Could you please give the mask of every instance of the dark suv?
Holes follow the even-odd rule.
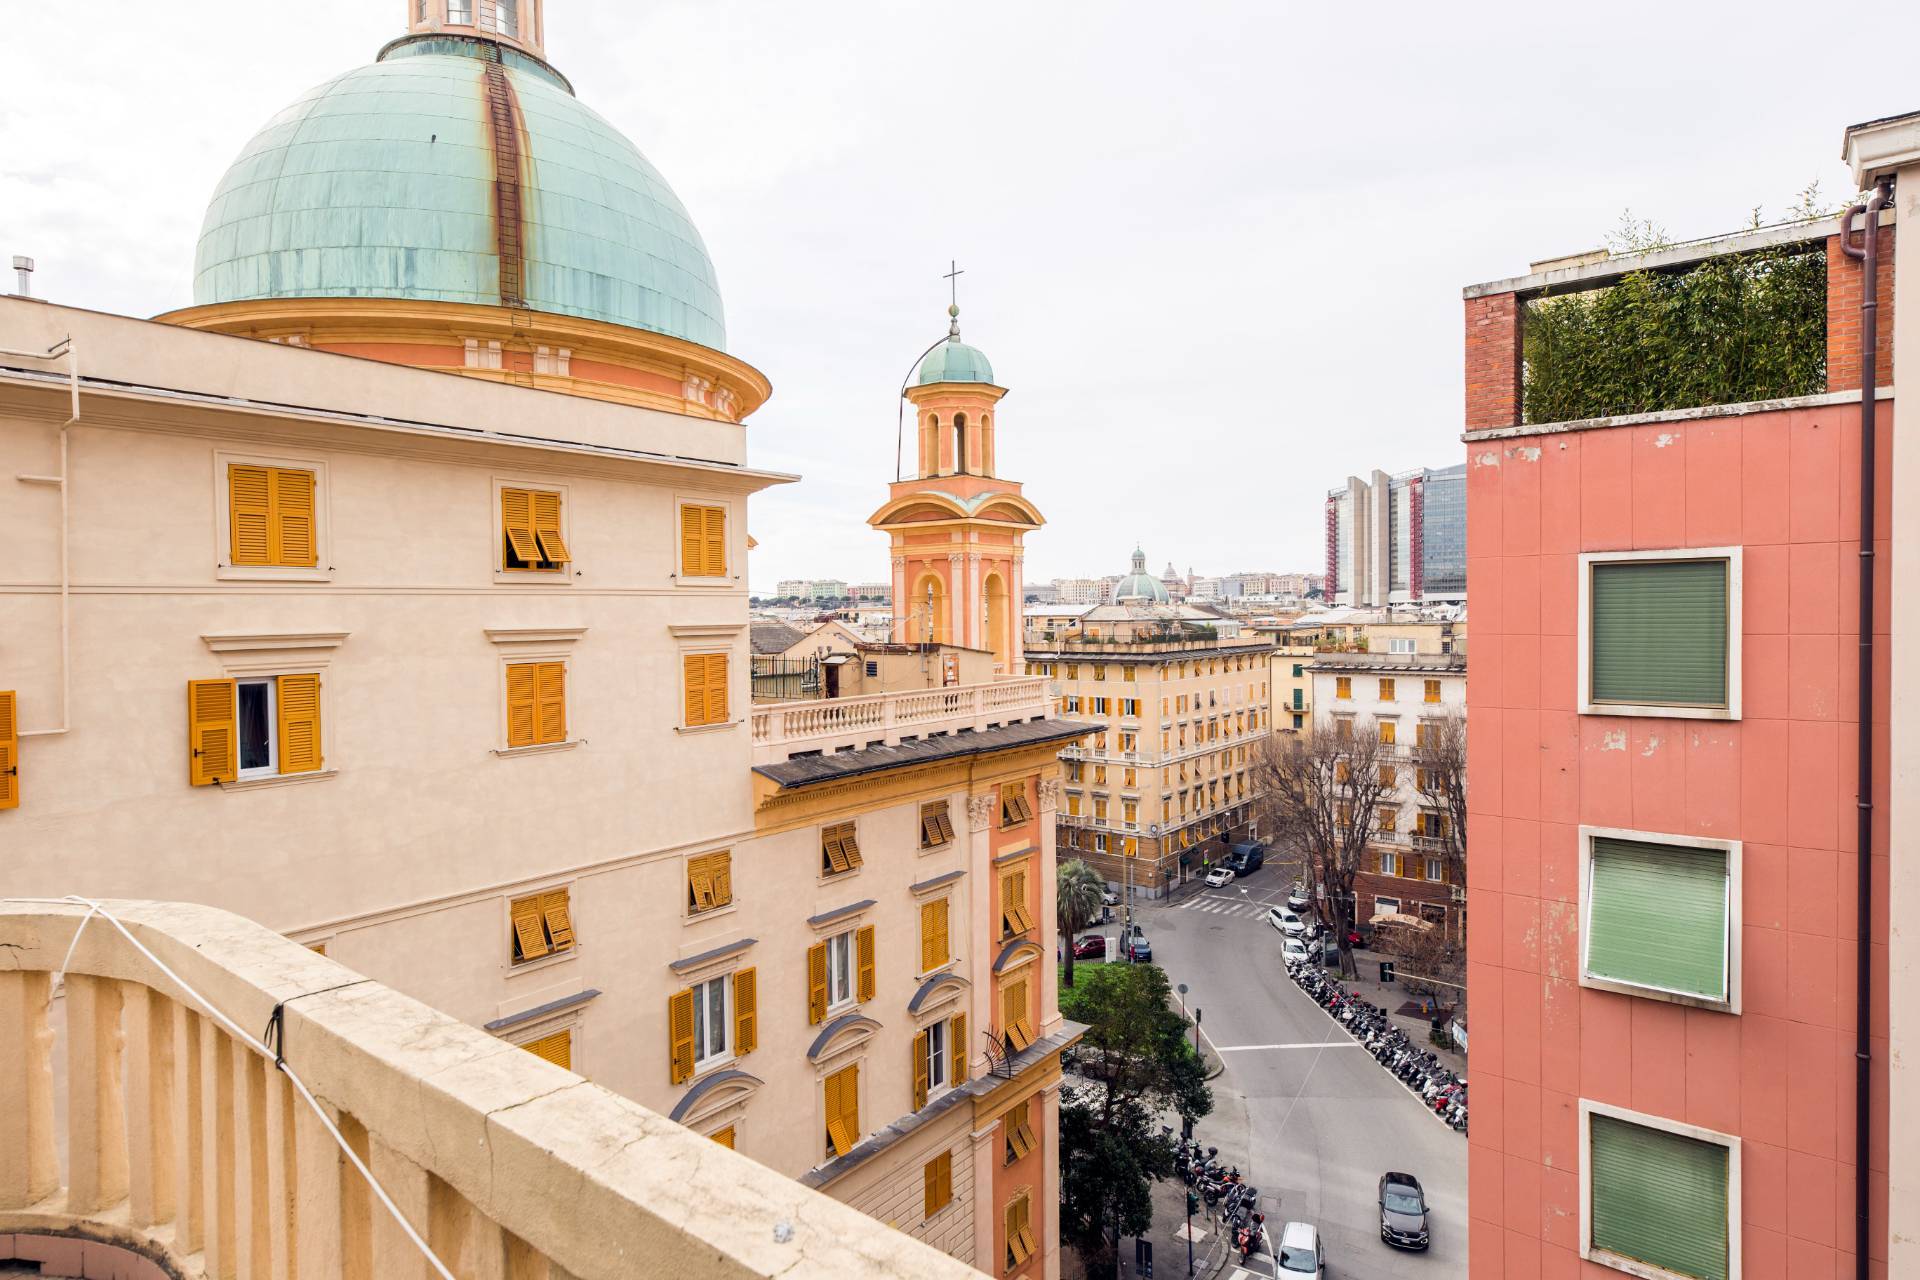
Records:
[[[1265,846],[1257,842],[1231,845],[1224,864],[1238,875],[1244,875],[1259,870],[1264,864]]]
[[[1412,1174],[1389,1171],[1380,1178],[1378,1188],[1381,1239],[1393,1247],[1420,1250],[1427,1249],[1430,1241],[1428,1210],[1420,1183]]]

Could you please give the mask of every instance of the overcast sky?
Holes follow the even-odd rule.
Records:
[[[958,258],[963,329],[1010,390],[999,421],[999,461],[1050,520],[1028,543],[1028,579],[1121,572],[1136,539],[1156,570],[1316,569],[1323,561],[1322,495],[1349,473],[1461,461],[1461,285],[1524,272],[1529,261],[1597,246],[1627,207],[1685,238],[1743,226],[1756,204],[1776,217],[1813,178],[1836,200],[1851,188],[1838,152],[1845,124],[1920,108],[1920,85],[1861,67],[1920,40],[1920,5],[1887,3],[1846,10],[1872,41],[1849,52],[1840,12],[1774,3],[1550,6],[901,0],[803,5],[789,0],[549,0],[549,58],[667,176],[701,228],[721,279],[731,351],[769,374],[776,393],[748,425],[752,462],[806,478],[754,500],[754,588],[789,577],[886,578],[886,541],[864,525],[893,475],[897,392],[910,361],[944,331],[947,261]],[[189,303],[192,256],[206,197],[248,136],[301,90],[365,61],[402,26],[406,0],[192,0],[10,5],[7,64],[0,90],[0,252],[37,256],[36,292],[68,304],[146,315]]]

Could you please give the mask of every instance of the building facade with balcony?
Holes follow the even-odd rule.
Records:
[[[1895,396],[1900,379],[1920,377],[1920,278],[1908,260],[1920,233],[1920,114],[1850,127],[1843,150],[1864,195],[1845,213],[1617,257],[1593,254],[1464,290],[1470,572],[1481,621],[1468,688],[1471,750],[1468,985],[1473,992],[1469,1255],[1473,1280],[1542,1276],[1920,1275],[1920,1108],[1914,1049],[1920,945],[1910,924],[1919,898],[1920,731],[1909,714],[1920,668],[1914,578],[1920,563],[1920,399]],[[1642,413],[1543,412],[1531,397],[1548,379],[1526,330],[1583,293],[1651,280],[1721,308],[1737,299],[1721,283],[1790,284],[1805,325],[1770,338],[1769,358],[1806,375],[1790,387],[1726,386],[1725,404],[1683,397]],[[1735,332],[1744,323],[1731,311],[1690,312],[1690,332]]]
[[[1084,858],[1113,885],[1156,898],[1224,852],[1225,843],[1257,837],[1258,759],[1272,730],[1273,644],[1255,637],[1219,639],[1211,613],[1165,602],[1165,585],[1141,571],[1126,601],[1090,610],[1048,639],[1029,633],[1026,668],[1049,681],[1058,714],[1100,722],[1101,730],[1062,752],[1065,770],[1063,801],[1057,817],[1059,856]]]
[[[832,1219],[853,1251],[885,1256],[895,1235],[857,1225],[877,1218],[961,1261],[1002,1277],[1057,1276],[1057,1056],[1073,1035],[1057,1012],[1052,963],[1054,822],[1061,748],[1093,727],[1058,718],[1044,679],[994,679],[992,654],[951,649],[893,685],[876,679],[839,704],[752,705],[746,572],[749,497],[793,478],[752,467],[742,420],[766,397],[765,379],[724,350],[717,295],[672,193],[632,147],[576,102],[542,54],[544,12],[409,5],[410,28],[375,64],[322,87],[297,110],[327,120],[324,143],[276,123],[251,144],[207,216],[196,306],[155,322],[0,298],[0,460],[19,499],[0,506],[0,536],[16,551],[0,593],[0,893],[192,902],[239,914],[464,1024],[457,1038],[566,1068],[617,1095],[629,1125],[714,1139],[783,1177],[785,1204],[811,1203],[801,1183],[871,1215]],[[437,1242],[464,1238],[456,1199],[444,1218],[436,1178],[472,1197],[470,1171],[448,1169],[416,1142],[404,1114],[335,1092],[328,1106],[359,1116],[415,1220]],[[473,154],[415,155],[404,139],[424,83],[470,133],[485,173],[443,175],[472,217],[391,206],[394,148],[405,165],[473,162]],[[70,1144],[64,1174],[9,1146],[6,1210],[28,1212],[56,1180],[84,1213],[157,1213]],[[225,1127],[201,1164],[233,1172],[208,1188],[210,1245],[180,1235],[183,1274],[231,1274],[229,1199],[253,1195],[260,1147],[236,1151]],[[514,255],[574,206],[571,183],[618,197],[617,235],[570,263]],[[470,1266],[511,1275],[509,1232],[581,1267],[553,1223],[493,1215]],[[266,215],[242,177],[270,169],[283,188],[275,200],[315,199],[310,170],[329,173],[326,216],[243,230]],[[52,1016],[69,1033],[95,1015],[131,1039],[144,997],[82,1007],[71,982]],[[738,1175],[681,1161],[680,1197],[651,1207],[670,1217]],[[369,1272],[405,1274],[407,1246],[375,1230]],[[956,578],[956,617],[990,617],[982,594]],[[203,1079],[208,1107],[230,1115],[225,1068]],[[235,1201],[232,1214],[271,1236],[274,1213]],[[498,226],[492,192],[513,191],[521,222]],[[27,1020],[34,1001],[9,977],[5,1007]],[[554,134],[588,130],[595,166]],[[236,989],[234,1013],[256,1026],[254,996]],[[450,281],[481,279],[485,297],[456,297]],[[395,261],[434,269],[396,285]]]

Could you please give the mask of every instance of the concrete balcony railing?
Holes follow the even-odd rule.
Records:
[[[152,958],[87,907],[0,900],[0,1233],[22,1258],[47,1259],[46,1274],[314,1280],[430,1280],[440,1274],[389,1213],[294,1086],[296,1075],[446,1270],[463,1280],[613,1280],[617,1277],[974,1277],[972,1268],[571,1073],[365,978],[245,919],[200,905],[147,902],[104,903]],[[240,1028],[267,1028],[278,1011],[284,1076],[261,1043],[231,1033],[207,1012],[210,1004]],[[62,996],[55,1000],[53,974],[66,964]]]
[[[754,764],[780,762],[801,751],[833,752],[877,743],[897,744],[903,737],[970,729],[983,730],[991,726],[1050,717],[1051,709],[1044,677],[1011,677],[984,683],[833,699],[776,704],[753,708],[751,721]]]

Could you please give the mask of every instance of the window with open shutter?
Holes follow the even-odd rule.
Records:
[[[1033,1043],[1034,1036],[1031,1022],[1027,979],[1023,977],[1003,983],[1001,994],[1002,1034],[1013,1051],[1023,1051]]]
[[[1728,851],[1595,835],[1591,840],[1587,883],[1585,968],[1589,977],[1717,1002],[1728,1000],[1731,914],[1731,882]]]
[[[571,1028],[564,1028],[546,1036],[523,1043],[521,1047],[534,1055],[565,1069],[571,1070]]]
[[[824,1081],[827,1149],[831,1156],[841,1156],[852,1150],[860,1138],[858,1102],[858,1062],[827,1076]]]
[[[237,682],[232,679],[190,681],[188,687],[190,748],[190,783],[196,786],[236,780],[238,767],[237,738]]]
[[[1032,813],[1024,786],[1015,787],[1009,784],[1001,789],[1001,821],[1003,827],[1014,827],[1030,820]]]
[[[534,532],[533,496],[531,491],[519,488],[502,488],[500,492],[503,539],[503,569],[524,570],[539,568],[541,558]]]
[[[1717,556],[1692,559],[1597,560],[1589,564],[1588,700],[1595,705],[1725,708],[1730,705],[1730,558]]]
[[[1730,1268],[1729,1226],[1730,1162],[1726,1146],[1596,1113],[1590,1117],[1590,1247],[1698,1280],[1728,1280]]]
[[[843,822],[822,827],[822,846],[823,874],[832,875],[855,869],[863,865],[863,860],[858,843],[855,822]]]
[[[943,898],[923,903],[921,910],[922,972],[930,972],[947,964],[951,958],[949,931],[949,899]]]
[[[670,1084],[678,1084],[692,1078],[695,1063],[693,994],[691,990],[684,990],[669,996],[668,1019],[670,1070]]]
[[[512,962],[519,963],[570,950],[575,946],[575,937],[571,922],[569,892],[564,888],[511,900],[509,906],[512,935]]]
[[[688,909],[692,914],[731,905],[730,851],[723,850],[691,858],[688,863]]]
[[[286,774],[314,771],[322,768],[320,682],[318,674],[290,674],[277,677],[275,696],[278,737],[277,752],[279,773]]]
[[[757,970],[751,966],[735,971],[733,979],[734,1019],[734,1052],[737,1056],[752,1052],[757,1046]]]
[[[943,800],[923,805],[921,809],[921,849],[932,848],[951,842],[954,837],[954,830],[951,822],[948,801]]]
[[[1028,1194],[1023,1192],[1010,1201],[1005,1210],[1005,1226],[1007,1258],[1007,1270],[1020,1266],[1033,1256],[1037,1247],[1031,1224],[1031,1203]]]
[[[1001,1124],[1004,1146],[1004,1164],[1011,1164],[1031,1153],[1038,1146],[1031,1122],[1032,1100],[1028,1099],[1013,1108],[1002,1117]]]
[[[19,770],[17,693],[0,689],[0,810],[19,806],[21,792]]]
[[[1004,873],[1001,880],[1002,937],[1029,932],[1033,927],[1033,920],[1029,904],[1026,867],[1022,866]]]
[[[562,502],[560,493],[548,491],[533,491],[531,495],[533,532],[542,567],[558,567],[572,560],[562,532]]]
[[[829,1003],[827,944],[819,943],[809,947],[807,953],[808,1007],[809,1025],[817,1025],[824,1020]]]

